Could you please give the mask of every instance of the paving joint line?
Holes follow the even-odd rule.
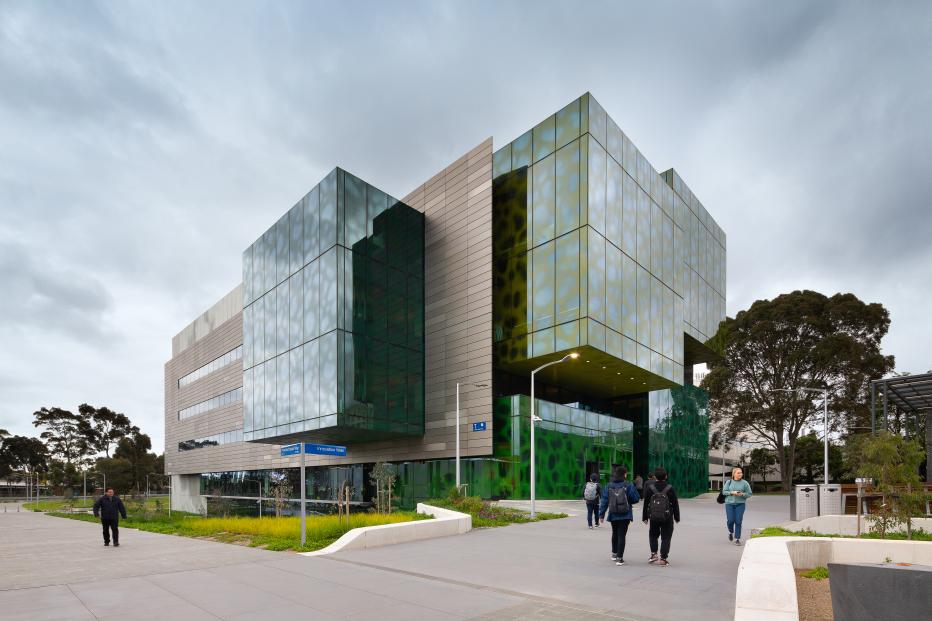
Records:
[[[99,620],[101,618],[89,609],[87,605],[73,590],[70,585],[65,585],[69,591],[72,595],[91,616],[95,619]]]
[[[521,598],[530,601],[557,606],[590,614],[602,616],[623,621],[645,621],[619,615],[614,612],[590,608],[571,602],[554,598],[545,597],[493,586],[484,585],[407,570],[382,566],[364,562],[330,556],[317,557],[330,561],[360,566],[391,573],[396,573],[431,581],[469,588],[480,591],[484,591]]]

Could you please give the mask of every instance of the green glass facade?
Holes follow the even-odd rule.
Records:
[[[244,440],[283,444],[301,439],[343,443],[355,443],[397,436],[420,436],[424,430],[424,215],[338,167],[244,252],[244,392]]]
[[[498,365],[526,372],[533,359],[585,346],[609,356],[609,371],[638,381],[627,386],[604,387],[604,396],[623,390],[671,388],[682,383],[684,375],[684,333],[701,343],[711,337],[724,314],[724,234],[673,170],[658,174],[592,96],[587,93],[498,151],[493,156],[494,313],[493,328]],[[648,374],[631,373],[641,368]]]
[[[493,154],[493,328],[496,407],[516,391],[525,392],[530,371],[571,351],[580,353],[579,359],[551,368],[537,378],[537,391],[553,401],[580,403],[609,420],[626,425],[627,443],[608,455],[605,443],[545,421],[539,424],[538,449],[539,497],[573,497],[586,474],[597,471],[607,475],[609,464],[623,463],[642,476],[662,464],[684,497],[704,491],[707,484],[708,423],[705,393],[685,384],[687,369],[710,353],[703,346],[724,316],[725,236],[674,170],[658,173],[591,95],[585,94]],[[495,458],[515,460],[512,495],[527,497],[528,456],[503,452],[500,438],[516,429],[527,429],[529,414],[518,427],[495,411]]]

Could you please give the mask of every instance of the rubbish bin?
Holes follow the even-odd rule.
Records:
[[[843,514],[841,488],[840,484],[818,484],[819,494],[819,515],[839,515]]]
[[[818,507],[818,488],[814,485],[801,484],[794,486],[793,494],[791,494],[791,520],[797,521],[819,516]]]

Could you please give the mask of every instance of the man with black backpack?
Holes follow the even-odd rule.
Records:
[[[632,505],[640,501],[640,497],[634,485],[626,481],[627,471],[626,466],[619,466],[614,469],[611,482],[603,488],[600,512],[600,518],[605,522],[606,516],[612,528],[612,559],[618,567],[625,565],[623,558],[626,536],[628,528],[633,519]]]
[[[672,485],[667,482],[667,473],[664,468],[658,467],[655,472],[656,480],[651,485],[645,486],[645,498],[642,517],[644,523],[649,525],[649,542],[651,553],[649,563],[664,567],[669,564],[667,560],[670,548],[674,525],[680,521],[680,512],[677,497]],[[658,536],[661,540],[658,558]]]

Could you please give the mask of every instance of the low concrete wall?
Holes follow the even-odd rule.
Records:
[[[747,541],[740,561],[737,578],[735,621],[779,620],[798,621],[798,612],[795,573],[796,568],[806,569],[836,563],[882,563],[888,561],[932,565],[932,542],[812,537],[759,537]]]
[[[798,532],[805,530],[823,534],[834,534],[846,536],[857,536],[857,515],[826,515],[806,519],[799,521],[782,522],[779,526],[787,530]],[[914,529],[922,528],[925,532],[932,532],[932,518],[912,518],[912,524]],[[861,520],[861,533],[868,532],[870,523],[862,515]]]
[[[471,515],[419,503],[416,509],[418,514],[433,515],[433,519],[358,528],[348,532],[335,542],[323,549],[300,554],[307,556],[322,556],[341,551],[365,549],[419,540],[462,534],[471,531]]]

